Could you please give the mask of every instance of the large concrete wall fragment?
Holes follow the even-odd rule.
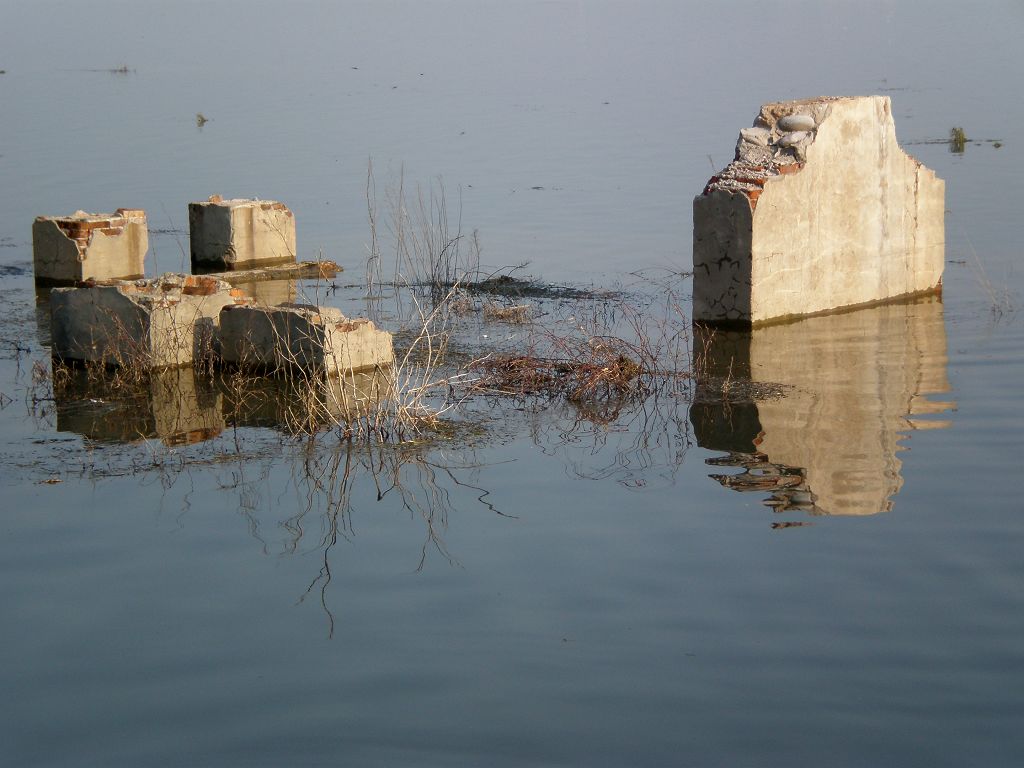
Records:
[[[944,260],[944,182],[898,146],[888,97],[825,98],[764,105],[752,128],[741,131],[734,161],[712,179],[694,202],[694,318],[703,322],[753,324],[824,312],[940,290]]]
[[[64,217],[38,217],[33,224],[33,257],[35,280],[40,283],[68,285],[80,283],[87,280],[134,279],[144,275],[144,260],[148,247],[148,229],[146,215],[143,210],[122,208],[111,214],[96,214],[79,211]]]

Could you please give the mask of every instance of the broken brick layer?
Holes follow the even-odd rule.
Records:
[[[122,234],[129,220],[145,223],[146,217],[145,211],[141,209],[120,208],[113,214],[91,214],[80,211],[70,216],[64,217],[38,217],[37,220],[51,220],[59,227],[62,232],[75,242],[80,252],[88,247],[94,232],[100,232],[112,236]]]

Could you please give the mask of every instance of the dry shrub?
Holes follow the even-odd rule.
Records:
[[[486,302],[483,306],[483,315],[485,319],[492,320],[514,324],[524,324],[529,323],[532,317],[532,307],[528,304],[508,306],[502,306],[493,302]]]
[[[590,407],[597,413],[616,411],[626,402],[646,393],[644,377],[645,369],[621,340],[593,339],[581,344],[571,344],[562,339],[560,346],[569,355],[556,357],[542,357],[534,355],[511,355],[482,359],[471,364],[471,370],[480,375],[474,385],[478,391],[505,395],[562,397],[579,406]]]

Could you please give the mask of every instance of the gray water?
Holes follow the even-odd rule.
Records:
[[[123,765],[1019,765],[1024,754],[1024,519],[1020,497],[1024,323],[1021,268],[1023,11],[1019,4],[462,2],[0,3],[0,457],[0,608],[0,765]],[[35,215],[140,206],[151,217],[150,273],[187,268],[186,202],[217,194],[282,199],[297,213],[300,259],[323,255],[345,266],[338,303],[358,307],[368,236],[365,189],[368,160],[378,183],[442,184],[466,231],[479,230],[486,266],[520,265],[542,280],[607,288],[690,268],[691,202],[763,102],[820,94],[889,94],[901,142],[947,182],[947,262],[942,299],[823,318],[722,343],[763,398],[725,398],[705,381],[646,421],[632,411],[604,425],[581,420],[571,407],[496,402],[481,434],[426,449],[361,453],[342,443],[290,441],[255,423],[191,446],[163,443],[157,406],[143,402],[128,433],[102,433],[104,403],[32,404],[34,362],[48,374],[46,307],[32,291],[30,227]],[[959,155],[940,142],[956,124],[977,140]]]

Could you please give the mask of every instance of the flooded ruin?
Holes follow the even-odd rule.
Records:
[[[54,2],[13,7],[0,31],[0,170],[0,503],[4,670],[0,752],[11,765],[770,765],[1012,765],[1021,751],[1022,524],[1018,487],[1024,345],[1017,194],[1024,115],[1014,93],[1024,19],[1016,8],[824,7],[768,16],[751,2],[726,7],[574,2],[339,4],[208,4],[200,29],[188,7]],[[762,104],[789,104],[826,94],[882,96],[900,148],[945,182],[941,294],[745,329],[697,325],[693,200],[734,156],[736,132]],[[805,172],[828,139],[801,114],[775,116]],[[391,334],[361,365],[333,351],[335,333]],[[753,187],[761,215],[780,204],[771,187],[797,184],[804,172]],[[828,292],[781,280],[805,310]],[[723,57],[716,35],[733,51],[758,52],[768,80],[752,77],[750,56]],[[221,324],[226,312],[244,327],[225,359]],[[833,272],[828,289],[855,291],[862,278]],[[836,185],[809,189],[843,213]],[[109,263],[117,242],[125,269],[86,274]],[[118,19],[100,30],[92,14]]]

